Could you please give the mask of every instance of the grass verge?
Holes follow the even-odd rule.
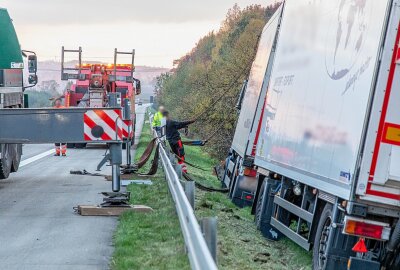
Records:
[[[168,191],[163,172],[160,170],[153,178],[153,186],[129,186],[128,188],[132,193],[132,204],[146,204],[155,210],[152,214],[129,213],[122,215],[114,238],[115,250],[111,265],[112,269],[190,269],[189,262],[184,251],[184,241],[180,231],[180,227],[173,202]],[[277,242],[271,242],[264,238],[256,228],[249,208],[239,209],[228,199],[226,194],[207,192],[196,189],[195,213],[198,218],[214,216],[218,217],[218,269],[311,269],[311,254],[287,239]],[[219,187],[220,183],[212,173],[212,168],[218,161],[213,159],[199,147],[191,147],[185,146],[186,160],[209,170],[205,172],[201,170],[189,167],[189,173],[200,183],[210,186]],[[149,125],[145,124],[136,153],[136,159],[142,154],[151,137]],[[150,168],[147,164],[141,171],[145,172]]]
[[[289,240],[285,239],[278,242],[269,241],[263,237],[254,224],[254,216],[250,215],[250,208],[239,209],[230,201],[226,194],[211,192],[206,192],[196,188],[196,202],[195,213],[198,218],[216,216],[218,220],[218,269],[311,269],[311,253],[307,252]],[[212,167],[219,162],[213,159],[199,147],[185,147],[186,159],[190,162],[210,170],[205,172],[198,169],[189,167],[189,172],[195,180],[205,185],[216,187],[220,187],[220,183],[212,171]]]
[[[184,250],[184,241],[180,229],[179,222],[171,196],[168,192],[168,188],[163,171],[159,169],[156,175],[150,178],[154,184],[150,186],[144,185],[131,185],[127,187],[131,194],[131,204],[143,204],[153,208],[154,212],[146,214],[129,212],[122,215],[114,237],[115,250],[111,264],[111,268],[116,270],[135,269],[190,269],[189,262]],[[136,151],[136,161],[143,152],[152,137],[150,131],[149,125],[145,122],[142,132],[141,139]],[[150,167],[150,161],[140,171],[147,172]]]

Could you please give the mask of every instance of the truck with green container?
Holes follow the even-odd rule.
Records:
[[[0,7],[0,96],[0,109],[24,108],[24,90],[37,84],[37,77],[36,73],[37,67],[37,61],[36,54],[31,51],[21,50],[20,44],[12,21],[6,9]],[[17,172],[22,154],[22,144],[18,143],[13,143],[13,138],[9,138],[7,143],[0,144],[0,179],[6,179],[11,172]],[[24,84],[24,74],[27,74],[28,83]]]

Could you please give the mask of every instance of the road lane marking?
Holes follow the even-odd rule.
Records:
[[[19,167],[21,167],[25,166],[29,164],[45,157],[49,155],[54,153],[54,150],[52,149],[47,151],[46,151],[42,153],[29,158],[25,160],[22,160]]]

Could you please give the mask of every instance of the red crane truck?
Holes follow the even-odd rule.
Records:
[[[250,192],[254,198],[252,208],[257,225],[268,239],[278,240],[284,235],[305,249],[313,251],[313,269],[400,269],[400,113],[400,0],[350,0],[332,1],[286,0],[283,4],[275,51],[264,59],[265,63],[272,63],[271,74],[266,67],[262,89],[266,88],[262,116],[258,117],[253,114],[254,123],[261,122],[252,169],[257,170],[257,187]],[[233,192],[251,185],[240,185],[243,165],[248,162],[237,162],[234,157],[225,176],[225,183],[229,184],[234,199],[244,199]],[[245,145],[254,142],[246,136],[240,141]],[[263,102],[261,89],[257,102]],[[241,116],[243,111],[251,108],[242,106]],[[243,153],[238,159],[246,160]],[[237,130],[245,127],[238,125]]]
[[[114,54],[114,64],[94,63],[82,63],[82,50],[80,46],[78,50],[67,50],[62,47],[61,76],[62,80],[75,80],[71,87],[64,94],[64,99],[65,107],[85,107],[96,108],[121,106],[124,107],[124,101],[128,101],[132,104],[135,104],[135,96],[140,94],[141,90],[140,81],[132,76],[135,69],[134,62],[135,51],[129,52],[121,52],[115,49]],[[123,131],[124,139],[129,140],[133,142],[134,136],[134,126],[135,106],[131,106],[131,120],[123,122]],[[78,64],[74,67],[65,67],[65,53],[78,53]],[[117,55],[127,55],[131,56],[131,64],[117,64]],[[84,144],[73,144],[69,143],[67,147],[74,147],[81,148],[85,146]],[[115,95],[110,95],[111,92]]]

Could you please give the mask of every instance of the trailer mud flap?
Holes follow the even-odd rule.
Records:
[[[261,198],[260,199],[261,201],[259,207],[261,207],[260,212],[261,210],[260,225],[260,230],[264,237],[271,240],[276,241],[280,240],[283,236],[283,234],[273,226],[271,224],[272,215],[274,208],[274,198],[275,194],[272,191],[278,187],[280,182],[272,179],[268,179],[264,185],[264,190],[261,190],[260,194]]]
[[[343,228],[342,225],[339,225],[335,228],[331,228],[332,232],[332,244],[329,249],[327,256],[327,266],[326,270],[346,270],[348,265],[348,258],[356,253],[351,250],[354,245],[357,241],[357,237],[352,236],[350,235],[346,235],[342,233]],[[372,270],[369,267],[368,270]],[[362,268],[365,269],[367,268]]]
[[[380,263],[373,261],[369,261],[354,257],[350,257],[347,270],[366,270],[364,269],[373,270],[380,270],[381,268]]]

